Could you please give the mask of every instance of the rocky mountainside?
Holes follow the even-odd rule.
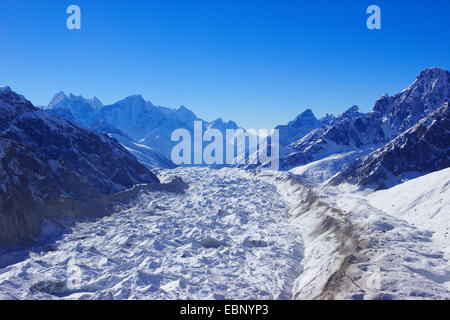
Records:
[[[364,187],[368,187],[376,189],[384,189],[389,188],[410,179],[429,173],[450,167],[450,111],[448,101],[442,107],[428,115],[411,128],[406,131],[381,148],[366,156],[353,162],[344,170],[331,180],[329,184],[336,185],[346,182]]]
[[[406,130],[412,127],[421,119],[437,109],[450,99],[450,73],[440,68],[431,69],[425,69],[409,87],[401,92],[391,97],[386,94],[378,99],[372,112],[365,114],[361,113],[354,107],[331,122],[329,126],[322,127],[314,130],[296,142],[290,145],[292,149],[289,155],[281,160],[286,168],[298,166],[321,159],[333,154],[351,151],[363,148],[384,145]]]
[[[45,218],[55,218],[69,216],[95,215],[95,207],[87,208],[81,203],[86,199],[98,198],[124,190],[136,184],[159,184],[158,178],[144,166],[119,143],[105,135],[99,135],[93,131],[81,128],[70,122],[54,116],[34,107],[30,102],[7,87],[1,87],[0,93],[0,245],[31,236],[36,236]],[[81,213],[80,208],[87,210]]]

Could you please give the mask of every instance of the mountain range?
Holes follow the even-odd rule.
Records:
[[[336,185],[346,182],[357,185],[370,187],[377,190],[390,188],[405,181],[413,179],[423,175],[450,167],[450,109],[447,101],[443,106],[419,121],[416,125],[402,133],[387,144],[364,157],[358,159],[352,163],[330,181],[330,184]]]
[[[308,173],[327,165],[326,173],[321,175],[323,181],[327,180],[347,167],[352,161],[361,159],[369,154],[374,158],[374,151],[385,146],[449,101],[449,72],[441,68],[430,68],[422,71],[411,85],[401,92],[392,96],[384,94],[375,103],[373,110],[364,114],[357,106],[353,106],[338,116],[328,114],[319,120],[309,108],[287,124],[278,126],[280,140],[280,164],[282,171],[309,165]],[[67,95],[61,92],[56,94],[45,110],[50,113],[114,137],[149,168],[172,168],[171,151],[176,143],[170,140],[172,132],[178,128],[184,128],[193,134],[193,121],[202,121],[204,132],[211,129],[218,129],[223,133],[228,129],[239,129],[238,125],[233,121],[225,122],[220,118],[211,122],[200,119],[190,110],[184,106],[174,109],[154,105],[139,95],[130,96],[111,105],[105,106],[95,97],[88,99],[71,94]],[[248,165],[258,154],[246,155],[243,167],[248,168],[263,167],[266,164]],[[361,184],[370,180],[362,177],[356,180],[348,177],[346,181]],[[343,174],[332,181],[343,181]],[[394,170],[393,174],[398,176],[401,182],[400,173]],[[380,180],[376,188],[384,184]],[[237,159],[245,155],[237,155]],[[348,176],[350,168],[346,171]],[[319,166],[313,165],[320,162]]]
[[[45,110],[49,113],[59,116],[71,121],[75,121],[84,126],[96,129],[108,126],[109,130],[119,129],[122,133],[120,141],[136,155],[143,152],[142,147],[149,148],[163,160],[154,162],[144,161],[148,167],[167,168],[174,167],[168,159],[171,159],[171,151],[178,142],[171,141],[171,134],[177,129],[182,128],[188,130],[193,137],[194,121],[202,121],[203,132],[213,129],[218,129],[224,134],[227,129],[238,129],[238,125],[232,121],[225,122],[220,118],[211,122],[200,119],[190,110],[184,106],[174,109],[154,105],[150,102],[145,100],[140,94],[127,97],[111,105],[104,106],[97,98],[88,99],[71,94],[67,95],[61,92],[56,94]],[[126,143],[123,138],[123,134],[128,136]]]
[[[353,106],[339,116],[328,115],[322,119],[318,119],[308,109],[287,125],[277,127],[280,131],[280,169],[301,173],[307,181],[324,182],[343,170],[331,183],[336,184],[345,182],[358,184],[362,187],[381,188],[394,185],[405,180],[408,172],[416,171],[416,177],[420,172],[423,174],[444,168],[449,164],[449,154],[445,147],[450,140],[448,123],[445,119],[446,115],[445,105],[448,104],[450,93],[450,73],[442,68],[430,68],[422,71],[411,85],[401,92],[392,96],[384,94],[376,102],[372,111],[364,114],[357,106]],[[391,165],[376,173],[369,170],[368,160],[371,164],[370,168],[377,167],[376,160],[385,163],[387,158],[386,150],[397,149],[406,138],[407,144],[402,145],[403,159],[396,158],[398,154],[392,153]],[[427,133],[426,138],[419,138],[419,131],[424,129],[424,125]],[[440,138],[430,139],[439,129],[441,134]],[[430,123],[428,116],[440,118]],[[410,166],[400,164],[409,160]],[[248,158],[257,157],[257,153]],[[258,165],[264,167],[264,162]],[[256,166],[247,166],[248,169]]]
[[[312,131],[302,138],[290,145],[292,152],[284,161],[287,168],[300,165],[323,158],[332,154],[385,144],[415,124],[422,118],[438,108],[447,100],[449,95],[448,86],[448,72],[441,69],[429,69],[422,72],[413,84],[402,92],[391,97],[386,94],[379,98],[375,104],[373,111],[367,114],[361,113],[357,107],[353,107],[327,125]]]
[[[239,129],[234,121],[225,122],[220,118],[211,122],[200,119],[190,110],[184,106],[174,109],[154,105],[138,95],[131,96],[105,107],[98,98],[88,99],[71,94],[58,93],[44,110],[35,107],[27,100],[7,87],[0,88],[0,246],[38,237],[45,221],[73,217],[97,217],[111,211],[109,197],[140,184],[159,184],[159,179],[149,170],[161,168],[175,168],[170,159],[171,150],[176,143],[170,140],[174,129],[183,128],[193,133],[194,121],[201,121],[203,132],[217,128],[222,134],[228,129]],[[328,115],[318,120],[310,109],[303,112],[291,122],[276,127],[280,133],[281,170],[289,170],[308,182],[332,185],[351,184],[360,188],[385,189],[423,175],[450,167],[450,122],[449,117],[450,73],[440,67],[423,70],[408,88],[392,96],[384,94],[376,101],[372,112],[364,113],[355,105],[338,116]],[[249,159],[259,154],[245,155]],[[246,166],[249,170],[256,166]]]

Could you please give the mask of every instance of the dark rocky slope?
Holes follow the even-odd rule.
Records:
[[[28,101],[8,88],[0,87],[0,246],[12,245],[26,239],[38,237],[43,222],[47,219],[59,219],[67,217],[84,217],[101,216],[109,212],[107,196],[132,187],[137,184],[159,184],[157,177],[152,173],[114,139],[77,126],[70,122],[48,114],[36,108]]]
[[[290,145],[293,150],[279,161],[285,169],[306,164],[312,161],[318,160],[333,154],[370,147],[381,146],[387,143],[416,124],[423,118],[439,108],[450,99],[450,72],[441,68],[424,69],[410,86],[401,92],[392,96],[384,95],[377,100],[372,112],[365,114],[358,112],[357,108],[353,107],[347,112],[331,122],[330,126],[323,126],[312,131],[304,137]]]
[[[330,185],[337,185],[346,182],[363,187],[368,187],[376,189],[382,189],[389,188],[406,180],[450,167],[450,111],[448,101],[443,106],[423,119],[417,124],[381,148],[375,151],[369,155],[353,162],[345,169],[330,181]]]

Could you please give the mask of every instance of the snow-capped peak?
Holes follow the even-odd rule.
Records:
[[[12,91],[11,90],[9,86],[0,86],[0,92],[8,91]]]
[[[143,104],[146,102],[144,98],[139,94],[134,94],[136,95],[131,95],[120,101],[118,102],[125,102],[134,105]]]
[[[176,109],[178,110],[176,111],[190,111],[186,106],[182,105]]]
[[[188,123],[190,123],[198,119],[196,115],[189,109],[183,105],[178,108],[177,108],[175,112],[173,113],[172,118],[184,121]]]
[[[94,108],[99,109],[103,107],[103,103],[95,96],[91,99],[91,104]]]
[[[352,119],[361,115],[362,115],[362,112],[358,106],[355,105],[353,106],[339,116],[339,118],[345,118]]]
[[[56,94],[55,95],[48,105],[47,108],[49,109],[53,109],[54,106],[58,104],[62,101],[68,98],[68,96],[62,91],[61,91]]]
[[[288,123],[288,127],[289,126],[296,128],[304,127],[305,125],[305,123],[313,123],[318,121],[311,109],[306,109],[305,111],[300,114],[292,121]]]
[[[4,86],[0,87],[0,98],[3,102],[7,103],[1,107],[7,107],[10,109],[19,109],[19,103],[21,109],[25,108],[26,109],[30,109],[30,110],[34,108],[28,100],[22,95],[18,94],[12,90],[9,86]]]
[[[440,67],[435,67],[431,68],[427,68],[422,71],[417,78],[418,80],[422,79],[441,78],[447,76],[448,76],[449,72],[446,70]]]
[[[66,95],[62,90],[56,94],[48,105],[46,109],[65,108],[71,109],[69,107],[73,104],[72,102],[76,101],[79,103],[86,103],[95,109],[99,109],[103,107],[103,105],[100,100],[96,97],[90,98],[85,98],[81,95],[76,95],[72,93]]]
[[[295,118],[297,119],[314,118],[316,118],[312,110],[308,108],[309,109],[307,109]]]

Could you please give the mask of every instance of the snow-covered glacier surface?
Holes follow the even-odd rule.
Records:
[[[41,299],[291,299],[294,281],[302,271],[303,244],[299,229],[288,220],[289,208],[273,184],[243,171],[232,169],[212,170],[204,168],[184,168],[161,172],[160,178],[164,181],[175,175],[181,176],[190,186],[185,194],[154,192],[141,195],[133,205],[110,216],[90,222],[78,223],[52,243],[43,244],[26,251],[0,254],[2,262],[9,261],[7,265],[0,269],[0,298]]]
[[[355,187],[347,184],[336,187],[327,187],[317,191],[324,200],[335,208],[341,209],[353,226],[353,231],[358,238],[358,248],[352,252],[352,261],[346,269],[345,274],[348,280],[339,284],[335,297],[341,299],[450,299],[450,255],[448,234],[450,206],[448,201],[450,193],[449,185],[450,181],[449,168],[405,182],[390,189],[374,192],[357,191]]]

